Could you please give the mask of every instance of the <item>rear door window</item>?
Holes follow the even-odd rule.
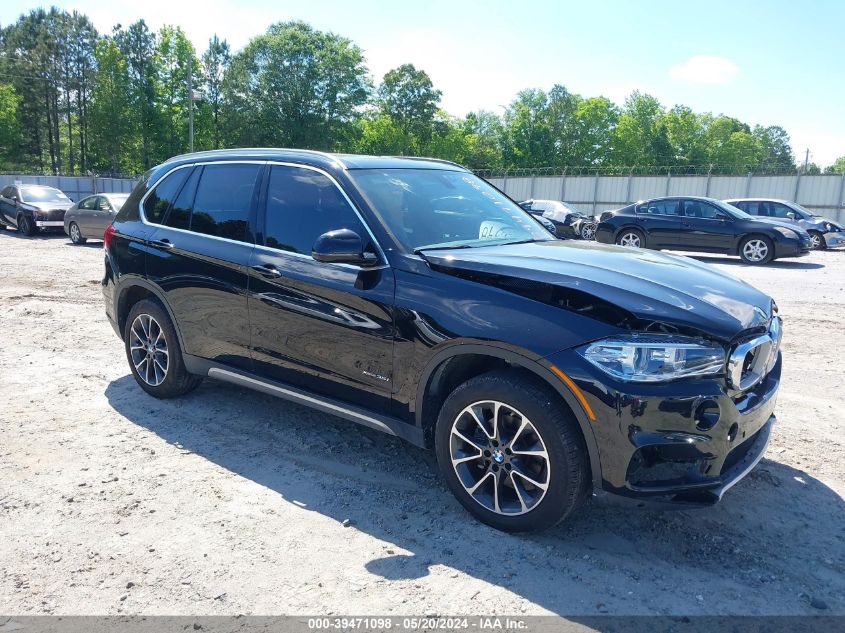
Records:
[[[88,210],[92,210],[96,208],[98,197],[96,196],[92,196],[83,200],[80,204],[80,208]]]
[[[203,168],[197,167],[192,170],[187,181],[173,202],[168,213],[164,224],[169,227],[187,230],[190,229],[191,215],[197,184]]]
[[[240,241],[247,241],[252,202],[257,179],[261,169],[261,164],[234,164],[208,165],[203,168],[194,198],[190,222],[190,231]]]
[[[191,170],[189,169],[178,169],[167,176],[157,185],[147,197],[143,204],[144,214],[147,220],[152,223],[161,224],[164,217],[168,209],[178,193],[181,186]]]
[[[663,200],[661,201],[653,201],[642,205],[637,209],[638,213],[651,215],[672,216],[677,216],[679,213],[679,200]]]

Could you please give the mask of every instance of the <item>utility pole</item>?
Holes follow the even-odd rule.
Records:
[[[807,173],[809,160],[809,148],[807,148],[806,151],[805,155],[804,170],[803,170],[805,174]]]
[[[189,119],[188,123],[189,133],[189,153],[194,151],[193,115],[194,103],[194,97],[192,85],[192,60],[193,56],[191,53],[188,57],[187,90],[189,105]]]

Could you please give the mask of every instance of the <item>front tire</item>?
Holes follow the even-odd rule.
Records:
[[[32,237],[35,233],[37,228],[34,223],[31,219],[25,216],[18,216],[18,229],[20,233],[28,237]]]
[[[462,384],[446,400],[440,412],[435,431],[435,448],[439,469],[449,488],[464,508],[479,520],[497,529],[509,532],[536,531],[552,527],[570,515],[586,497],[589,489],[589,470],[586,448],[576,421],[571,413],[550,388],[517,371],[503,370],[480,375]]]
[[[827,246],[825,240],[823,236],[820,232],[816,231],[809,231],[812,243],[813,250],[826,250]]]
[[[185,367],[175,327],[166,311],[157,301],[146,299],[135,304],[130,311],[124,330],[125,350],[133,376],[142,389],[156,398],[170,398],[183,395],[195,389],[201,382],[203,378],[188,373]]]
[[[81,245],[87,243],[87,238],[82,237],[81,230],[76,222],[71,222],[68,228],[70,238],[73,244],[77,245]]]
[[[774,257],[774,246],[772,241],[765,236],[753,235],[743,239],[739,247],[739,254],[742,260],[746,263],[754,265],[761,265],[770,262]]]
[[[645,248],[645,237],[643,233],[636,229],[624,229],[617,235],[616,244],[622,246],[638,248]]]

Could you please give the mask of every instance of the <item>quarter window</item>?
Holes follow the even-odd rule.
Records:
[[[190,229],[191,215],[196,188],[202,168],[198,167],[191,170],[191,174],[187,181],[173,202],[168,213],[164,224],[170,227],[188,230]]]
[[[261,166],[257,164],[226,164],[204,166],[193,203],[189,230],[199,233],[242,241],[246,241],[249,222],[250,209],[256,182]]]
[[[166,213],[171,203],[177,194],[182,184],[190,171],[189,169],[179,169],[164,178],[153,190],[144,202],[144,212],[146,219],[150,222],[160,224]]]
[[[336,185],[325,174],[299,167],[273,166],[268,185],[266,215],[265,244],[273,248],[290,252],[311,255],[313,246],[318,237],[324,233],[340,229],[349,229],[357,233],[366,244],[368,238],[366,230],[354,210],[345,199]]]

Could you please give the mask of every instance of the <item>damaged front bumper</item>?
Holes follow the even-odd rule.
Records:
[[[633,500],[684,506],[714,504],[733,486],[752,470],[764,455],[775,420],[774,411],[782,364],[780,353],[771,371],[750,390],[740,393],[729,390],[723,377],[681,380],[662,384],[638,384],[615,382],[583,361],[573,350],[554,354],[548,359],[570,376],[583,393],[595,416],[591,425],[600,464],[600,481],[594,482],[594,489]]]

